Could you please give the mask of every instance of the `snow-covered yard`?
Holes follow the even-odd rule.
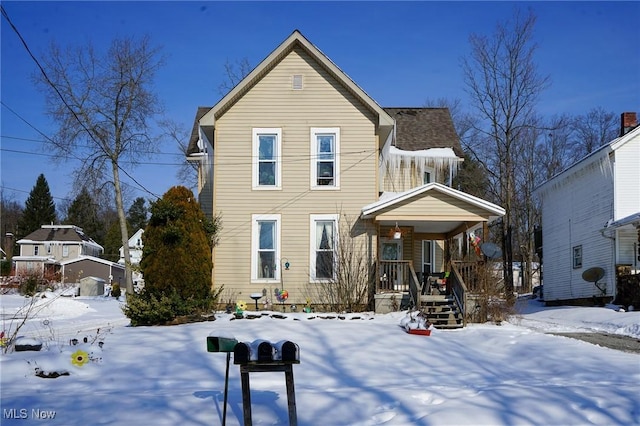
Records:
[[[437,330],[430,336],[408,335],[399,325],[406,312],[383,315],[349,314],[340,319],[317,314],[292,313],[231,321],[231,315],[219,314],[217,321],[168,327],[130,327],[120,310],[120,302],[110,298],[43,298],[44,308],[20,332],[43,341],[46,347],[41,352],[13,352],[0,356],[2,425],[44,424],[77,425],[214,425],[222,422],[226,354],[206,352],[206,336],[232,336],[242,342],[291,340],[300,346],[301,362],[294,369],[298,425],[623,425],[640,424],[640,355],[596,346],[579,340],[546,334],[550,332],[583,331],[616,333],[640,338],[640,312],[618,312],[609,308],[545,307],[535,300],[521,300],[521,313],[502,325],[474,324],[456,331]],[[287,404],[284,373],[251,373],[253,424],[288,425]],[[239,367],[231,364],[226,425],[243,425]],[[13,313],[28,300],[22,297],[0,295],[4,329],[8,329]],[[36,366],[44,371],[69,371],[69,375],[51,379],[34,376]],[[69,345],[74,337],[80,343]]]

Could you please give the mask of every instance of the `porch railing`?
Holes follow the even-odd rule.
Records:
[[[377,291],[380,292],[401,291],[405,292],[409,291],[409,267],[412,261],[400,260],[395,261],[389,260],[383,260],[379,262],[378,277],[378,286]]]
[[[467,301],[468,289],[465,283],[464,275],[459,267],[462,262],[451,262],[451,271],[448,279],[451,281],[451,293],[461,311],[463,320],[463,327],[466,327],[467,321]],[[463,268],[464,273],[468,273],[468,268]]]
[[[480,277],[479,272],[483,262],[481,262],[452,261],[451,263],[456,269],[459,273],[461,281],[464,283],[469,292],[476,293],[482,291],[482,286]]]
[[[408,292],[410,297],[410,303],[414,306],[419,305],[419,296],[421,289],[421,285],[415,271],[411,260],[381,260],[378,264],[378,275],[376,293],[391,292]]]

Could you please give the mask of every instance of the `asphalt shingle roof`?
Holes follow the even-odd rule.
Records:
[[[199,121],[207,112],[211,110],[212,107],[206,107],[200,106],[197,110],[196,115],[192,129],[191,133],[188,147],[187,152],[188,156],[190,154],[198,153],[199,151],[197,144],[199,137],[199,130],[198,132]]]
[[[414,151],[435,148],[452,148],[458,157],[463,157],[463,152],[448,108],[440,107],[436,108],[383,108],[388,114],[396,120],[396,147],[403,150],[410,151]]]
[[[54,241],[81,242],[83,241],[90,242],[94,241],[82,232],[80,232],[75,228],[66,227],[58,228],[48,228],[41,228],[27,235],[24,239],[34,241]]]

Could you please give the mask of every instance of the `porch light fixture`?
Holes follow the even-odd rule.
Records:
[[[401,239],[402,235],[402,233],[396,221],[396,224],[395,229],[393,235],[393,239],[397,239],[395,240]]]

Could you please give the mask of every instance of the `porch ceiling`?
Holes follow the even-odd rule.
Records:
[[[386,226],[393,227],[397,225],[400,227],[408,227],[412,228],[414,233],[421,233],[439,235],[443,238],[455,235],[459,233],[475,226],[483,221],[432,221],[410,220],[381,220],[376,222],[381,226]]]

